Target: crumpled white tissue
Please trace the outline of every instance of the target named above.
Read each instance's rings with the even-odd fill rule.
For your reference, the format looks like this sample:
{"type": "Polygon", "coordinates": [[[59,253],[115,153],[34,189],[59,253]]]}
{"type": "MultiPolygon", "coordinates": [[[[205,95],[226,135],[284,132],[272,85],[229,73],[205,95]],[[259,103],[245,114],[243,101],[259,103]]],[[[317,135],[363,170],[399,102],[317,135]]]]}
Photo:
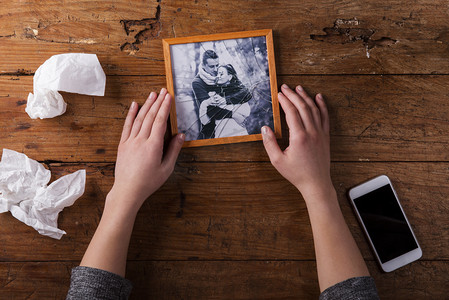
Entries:
{"type": "Polygon", "coordinates": [[[104,96],[106,80],[105,74],[95,54],[75,53],[66,53],[52,56],[39,67],[35,73],[33,80],[33,93],[29,94],[26,108],[25,110],[32,119],[41,118],[39,119],[50,118],[61,115],[66,112],[66,105],[59,91],[98,96],[104,96]]]}
{"type": "Polygon", "coordinates": [[[0,166],[0,214],[9,210],[14,217],[37,230],[40,234],[51,237],[59,240],[66,232],[57,228],[57,221],[59,212],[65,207],[70,206],[84,193],[86,173],[84,169],[62,177],[47,186],[51,176],[51,172],[38,162],[29,158],[24,154],[4,148],[0,166]]]}

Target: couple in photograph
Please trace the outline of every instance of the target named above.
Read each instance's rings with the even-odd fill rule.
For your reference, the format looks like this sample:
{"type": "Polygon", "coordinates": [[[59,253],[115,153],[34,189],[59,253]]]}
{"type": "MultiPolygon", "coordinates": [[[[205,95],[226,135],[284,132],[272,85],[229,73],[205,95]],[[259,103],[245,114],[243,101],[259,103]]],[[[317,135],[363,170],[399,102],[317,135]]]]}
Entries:
{"type": "Polygon", "coordinates": [[[250,92],[241,82],[238,78],[234,67],[230,64],[220,65],[218,55],[212,50],[208,50],[203,53],[202,59],[202,63],[197,74],[192,82],[192,87],[198,108],[199,119],[201,123],[201,128],[198,139],[206,139],[235,136],[248,135],[245,125],[245,120],[250,114],[251,110],[248,102],[252,97],[250,92]]]}

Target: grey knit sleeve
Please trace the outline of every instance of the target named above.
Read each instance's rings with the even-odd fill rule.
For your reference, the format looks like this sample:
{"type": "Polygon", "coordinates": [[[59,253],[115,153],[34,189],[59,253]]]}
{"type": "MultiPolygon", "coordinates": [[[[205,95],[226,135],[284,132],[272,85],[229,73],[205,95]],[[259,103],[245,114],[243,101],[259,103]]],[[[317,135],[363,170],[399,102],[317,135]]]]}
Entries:
{"type": "Polygon", "coordinates": [[[83,299],[128,299],[132,289],[132,285],[130,281],[116,274],[103,270],[92,268],[79,266],[72,269],[70,288],[67,295],[66,300],[83,299]]]}
{"type": "Polygon", "coordinates": [[[358,277],[351,278],[336,284],[328,288],[322,292],[319,298],[320,300],[339,299],[345,299],[350,300],[354,299],[363,300],[379,299],[379,298],[373,277],[368,276],[358,277]]]}

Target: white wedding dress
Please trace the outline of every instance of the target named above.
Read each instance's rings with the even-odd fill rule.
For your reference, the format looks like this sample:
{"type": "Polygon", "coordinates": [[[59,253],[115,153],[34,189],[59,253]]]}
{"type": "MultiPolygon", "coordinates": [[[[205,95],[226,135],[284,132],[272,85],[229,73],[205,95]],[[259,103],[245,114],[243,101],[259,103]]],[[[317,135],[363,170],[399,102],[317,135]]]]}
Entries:
{"type": "MultiPolygon", "coordinates": [[[[237,123],[233,118],[224,118],[224,119],[216,121],[215,134],[215,138],[237,136],[248,135],[246,128],[237,123]]],[[[251,110],[249,105],[246,101],[246,103],[233,105],[226,105],[225,109],[230,110],[234,113],[238,113],[246,117],[250,115],[251,110]]]]}

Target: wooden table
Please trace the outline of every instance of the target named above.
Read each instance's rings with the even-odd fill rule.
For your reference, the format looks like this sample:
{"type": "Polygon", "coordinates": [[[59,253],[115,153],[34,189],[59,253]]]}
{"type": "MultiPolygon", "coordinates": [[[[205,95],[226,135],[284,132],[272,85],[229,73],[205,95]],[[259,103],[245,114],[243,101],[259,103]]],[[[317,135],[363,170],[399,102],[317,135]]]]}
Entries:
{"type": "MultiPolygon", "coordinates": [[[[322,92],[327,99],[331,120],[332,175],[344,215],[368,265],[383,299],[447,299],[449,290],[449,200],[449,88],[449,8],[446,0],[398,1],[379,0],[359,1],[295,1],[142,1],[11,1],[0,2],[0,146],[23,153],[45,164],[52,172],[52,180],[79,169],[87,169],[86,193],[59,216],[59,227],[68,232],[60,241],[42,236],[7,213],[0,215],[0,299],[63,299],[68,289],[71,268],[78,264],[100,220],[105,197],[112,184],[116,150],[125,116],[132,100],[142,103],[150,91],[157,91],[166,84],[161,38],[272,28],[274,35],[278,82],[293,85],[301,83],[312,94],[322,92]],[[350,187],[379,174],[390,175],[423,250],[422,259],[391,273],[382,273],[376,263],[351,209],[345,194],[350,187]],[[67,52],[96,53],[107,75],[106,96],[98,97],[64,93],[68,108],[64,115],[53,119],[31,120],[25,112],[27,94],[33,90],[33,73],[51,55],[67,52]]],[[[138,216],[129,250],[127,276],[134,284],[132,299],[258,299],[279,298],[316,299],[319,294],[311,230],[305,205],[300,195],[271,165],[260,141],[235,144],[183,149],[173,174],[162,188],[144,204],[138,216]]],[[[283,118],[283,139],[279,142],[286,147],[288,132],[283,118]]]]}

